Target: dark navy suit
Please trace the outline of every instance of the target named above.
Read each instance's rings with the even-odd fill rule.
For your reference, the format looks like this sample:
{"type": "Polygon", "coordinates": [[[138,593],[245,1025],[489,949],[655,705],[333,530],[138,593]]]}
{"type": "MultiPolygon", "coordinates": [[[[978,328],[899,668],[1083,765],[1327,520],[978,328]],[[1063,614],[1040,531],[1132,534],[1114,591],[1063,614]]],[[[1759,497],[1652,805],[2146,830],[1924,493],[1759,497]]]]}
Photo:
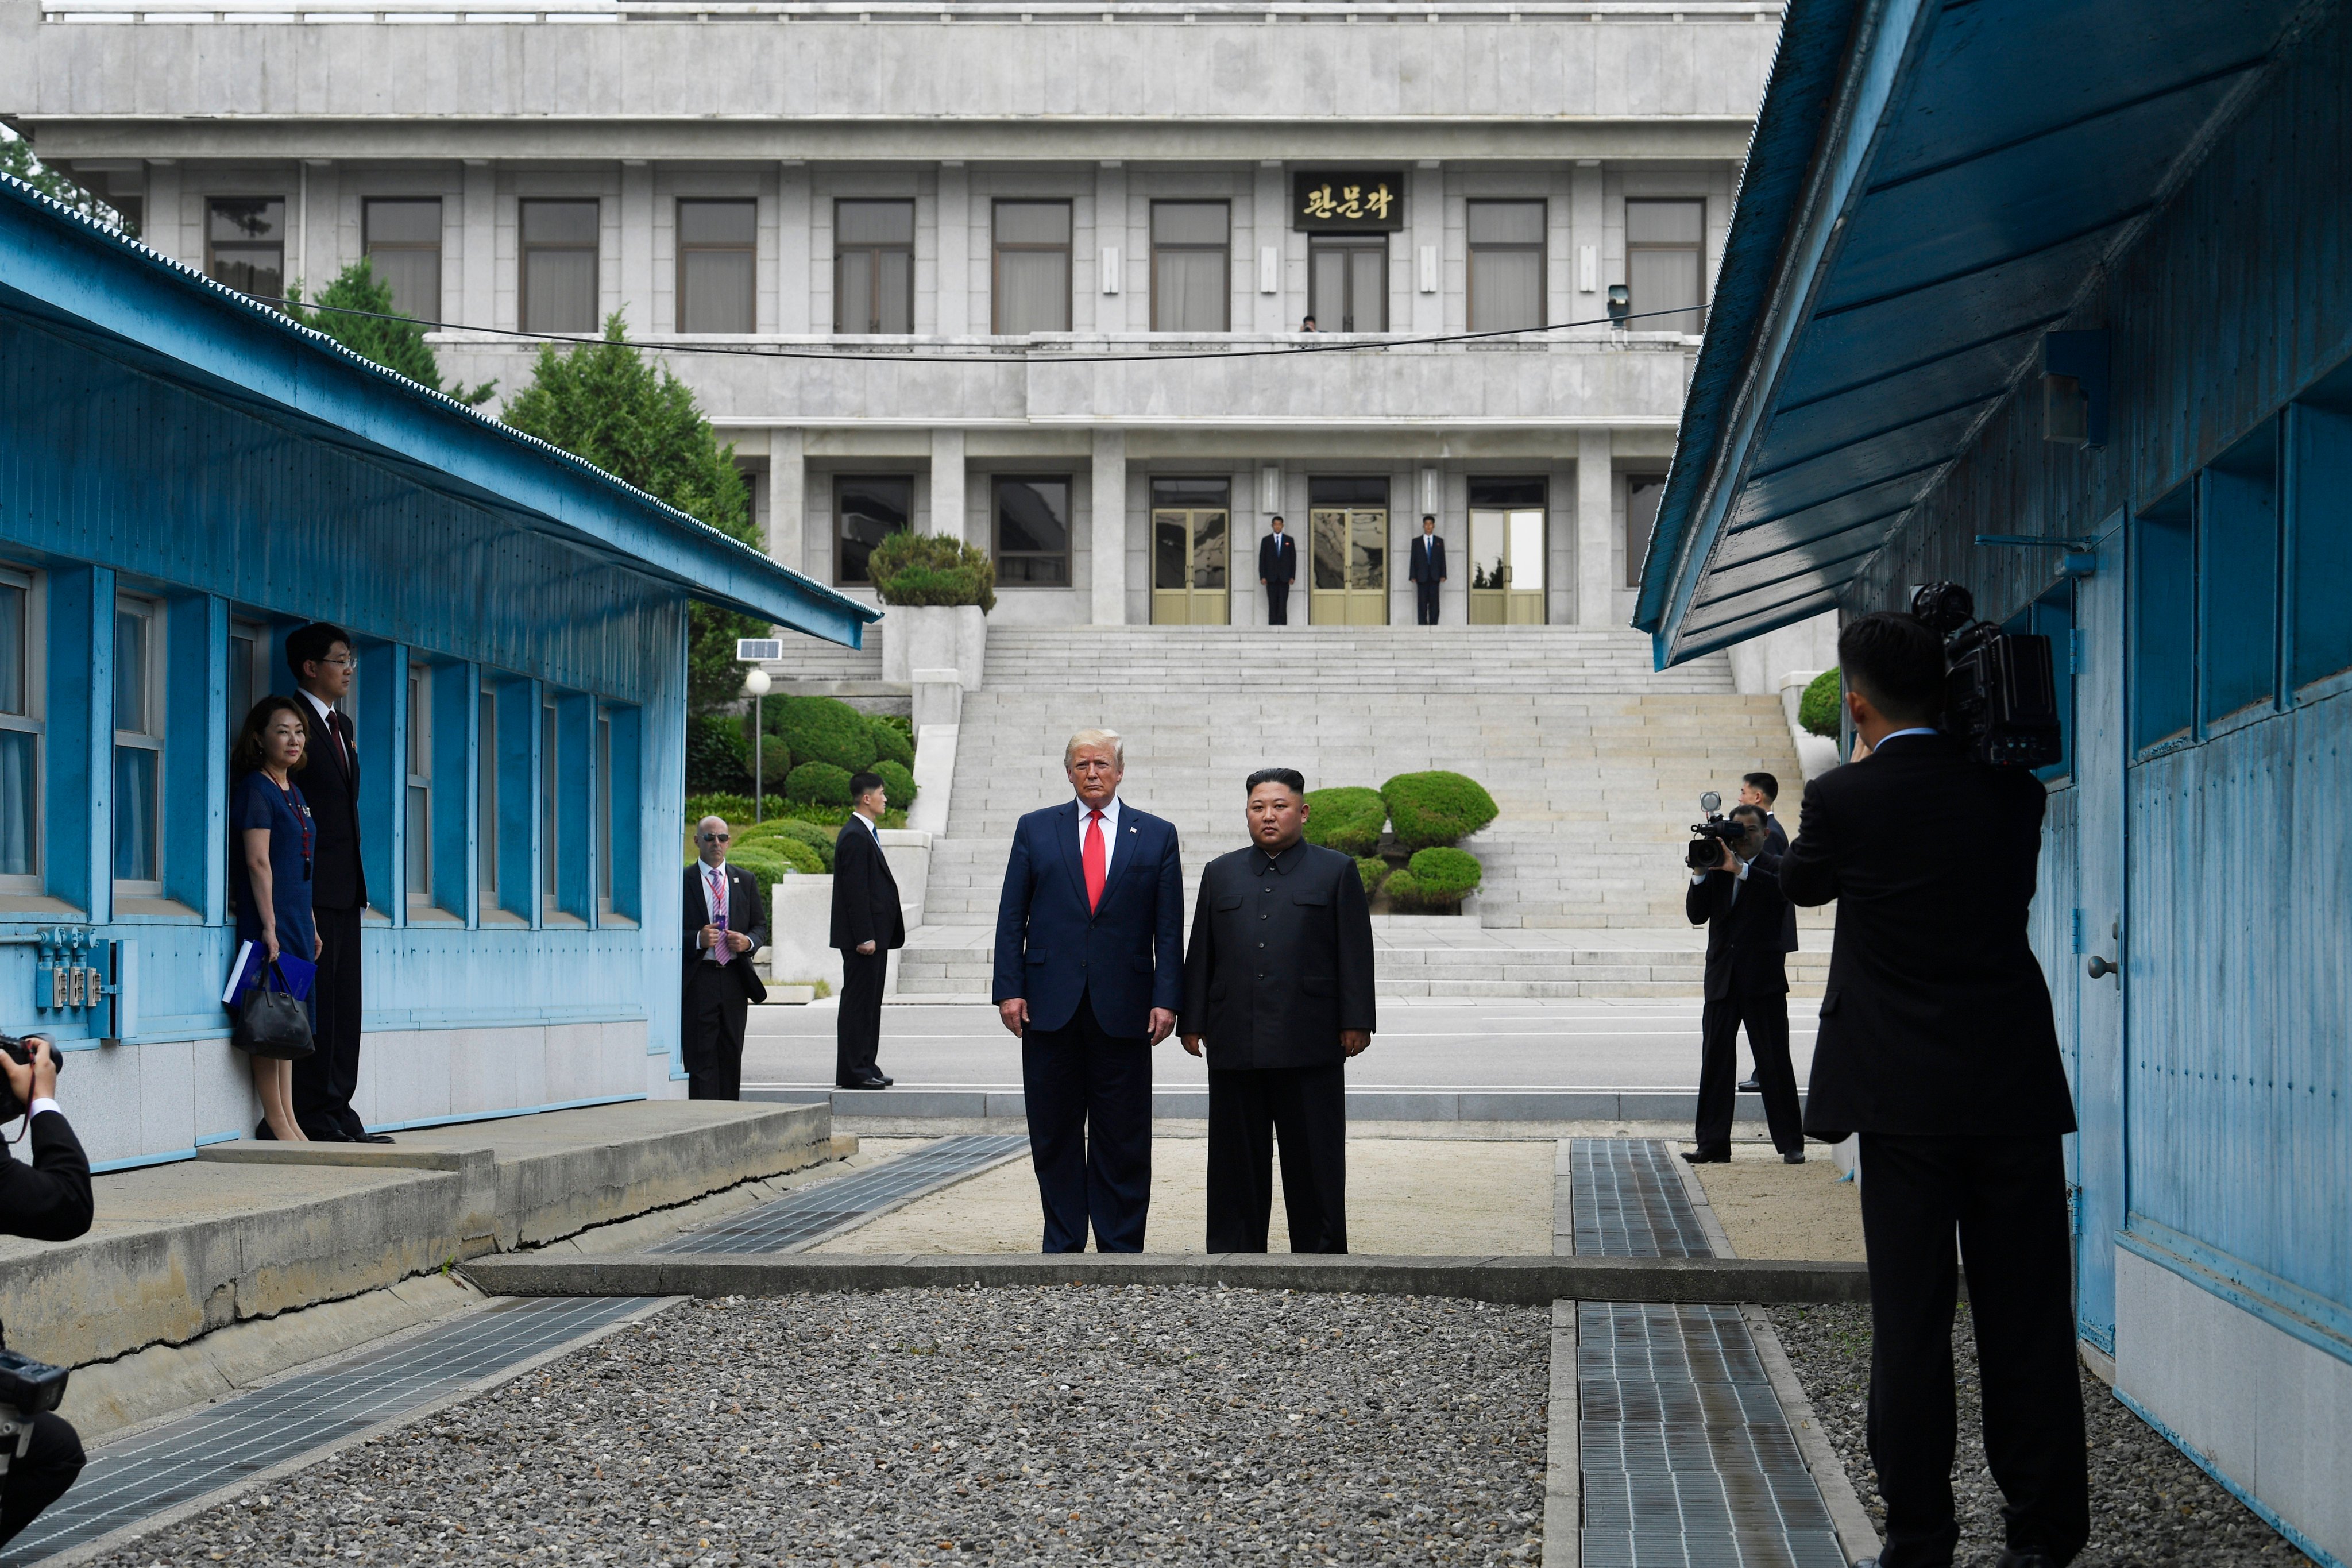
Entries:
{"type": "Polygon", "coordinates": [[[1025,1107],[1045,1219],[1044,1251],[1083,1251],[1090,1224],[1099,1251],[1140,1251],[1149,1204],[1151,1117],[1150,1011],[1179,1008],[1181,999],[1182,881],[1177,834],[1172,825],[1121,802],[1100,905],[1089,910],[1081,862],[1079,806],[1076,801],[1024,816],[1016,828],[999,907],[992,999],[1025,999],[1030,1021],[1023,1044],[1025,1107]]]}

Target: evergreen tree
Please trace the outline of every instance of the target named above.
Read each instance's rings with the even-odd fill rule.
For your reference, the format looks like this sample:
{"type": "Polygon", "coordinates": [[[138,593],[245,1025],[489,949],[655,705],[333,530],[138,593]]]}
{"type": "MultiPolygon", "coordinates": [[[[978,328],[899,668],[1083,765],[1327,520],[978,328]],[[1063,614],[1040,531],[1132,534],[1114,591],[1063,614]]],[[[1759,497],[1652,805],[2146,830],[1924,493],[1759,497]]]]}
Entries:
{"type": "Polygon", "coordinates": [[[436,357],[425,341],[423,324],[398,315],[389,285],[374,277],[372,262],[364,257],[348,266],[318,298],[319,309],[304,310],[299,283],[289,289],[289,311],[297,321],[331,338],[362,356],[470,405],[479,406],[494,394],[495,380],[468,390],[458,384],[446,385],[440,381],[436,357]]]}
{"type": "MultiPolygon", "coordinates": [[[[623,319],[617,311],[605,321],[604,341],[560,353],[553,344],[541,348],[531,384],[510,400],[503,416],[509,425],[587,460],[734,539],[759,549],[761,542],[749,514],[748,489],[732,459],[732,447],[721,447],[688,389],[665,367],[650,363],[625,339],[623,319]]],[[[742,670],[735,657],[736,638],[766,636],[769,628],[749,617],[696,604],[690,606],[688,670],[689,712],[708,712],[732,703],[741,696],[742,670]]]]}

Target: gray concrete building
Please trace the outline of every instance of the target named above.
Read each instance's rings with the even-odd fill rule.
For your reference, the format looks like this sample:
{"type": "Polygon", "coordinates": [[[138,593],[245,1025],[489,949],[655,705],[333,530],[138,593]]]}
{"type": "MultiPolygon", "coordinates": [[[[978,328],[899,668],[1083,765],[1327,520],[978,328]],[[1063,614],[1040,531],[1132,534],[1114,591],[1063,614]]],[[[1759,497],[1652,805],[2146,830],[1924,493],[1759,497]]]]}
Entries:
{"type": "Polygon", "coordinates": [[[1433,512],[1452,554],[1444,621],[1624,626],[1780,14],[1778,4],[1435,0],[1432,3],[675,4],[639,0],[307,0],[299,8],[224,10],[221,0],[9,0],[0,10],[0,110],[56,164],[137,216],[148,243],[256,294],[320,285],[364,253],[433,334],[445,374],[512,389],[528,379],[532,332],[592,332],[614,311],[687,380],[755,479],[758,514],[773,557],[857,594],[873,540],[898,524],[964,536],[998,559],[1001,625],[1264,623],[1255,546],[1278,511],[1302,546],[1292,622],[1412,623],[1404,543],[1433,512]]]}

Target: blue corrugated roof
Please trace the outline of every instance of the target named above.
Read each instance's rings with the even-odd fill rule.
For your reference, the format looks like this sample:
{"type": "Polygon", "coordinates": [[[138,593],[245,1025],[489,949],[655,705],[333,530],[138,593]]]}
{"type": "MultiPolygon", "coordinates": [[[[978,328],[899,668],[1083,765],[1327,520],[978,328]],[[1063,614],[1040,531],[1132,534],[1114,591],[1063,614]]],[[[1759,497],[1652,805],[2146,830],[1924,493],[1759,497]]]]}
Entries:
{"type": "Polygon", "coordinates": [[[165,379],[298,426],[316,438],[366,451],[422,486],[497,511],[520,527],[551,534],[706,602],[855,647],[880,613],[795,572],[593,465],[356,354],[337,342],[43,195],[18,180],[0,175],[0,306],[165,379]]]}
{"type": "Polygon", "coordinates": [[[2042,334],[2081,303],[2097,273],[2184,175],[2306,7],[2300,0],[1792,0],[1734,216],[1713,310],[1641,584],[1634,624],[1652,634],[1662,668],[1831,609],[2002,398],[2035,363],[2042,334]]]}

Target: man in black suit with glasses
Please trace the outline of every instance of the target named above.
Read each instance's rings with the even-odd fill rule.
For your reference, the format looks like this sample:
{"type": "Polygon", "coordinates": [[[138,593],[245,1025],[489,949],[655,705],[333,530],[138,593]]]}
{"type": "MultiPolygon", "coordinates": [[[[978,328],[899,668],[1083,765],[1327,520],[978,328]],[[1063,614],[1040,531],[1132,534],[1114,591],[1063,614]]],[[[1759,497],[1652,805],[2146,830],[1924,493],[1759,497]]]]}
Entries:
{"type": "Polygon", "coordinates": [[[767,928],[758,881],[748,870],[725,863],[730,831],[725,820],[710,816],[696,825],[697,861],[686,868],[684,887],[684,988],[681,1032],[683,1063],[688,1074],[690,1099],[740,1100],[740,1071],[749,1004],[767,1000],[751,955],[767,943],[767,928]]]}

